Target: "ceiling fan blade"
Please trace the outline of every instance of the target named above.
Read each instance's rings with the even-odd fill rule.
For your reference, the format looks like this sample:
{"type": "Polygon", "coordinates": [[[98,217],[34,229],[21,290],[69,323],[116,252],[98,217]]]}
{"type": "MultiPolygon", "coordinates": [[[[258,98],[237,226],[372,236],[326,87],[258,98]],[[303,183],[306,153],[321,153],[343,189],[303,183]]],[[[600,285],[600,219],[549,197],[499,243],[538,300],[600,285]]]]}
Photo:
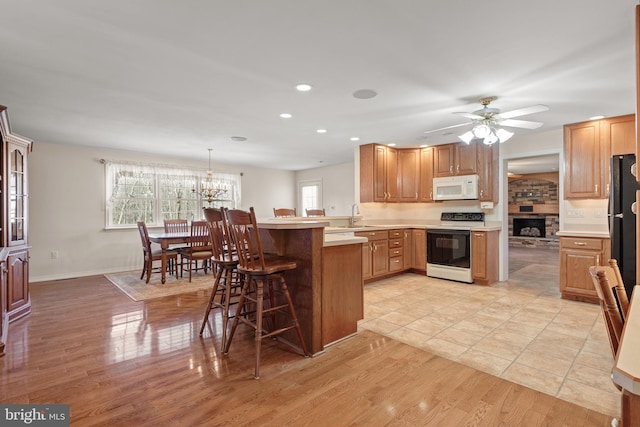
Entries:
{"type": "Polygon", "coordinates": [[[465,112],[454,112],[454,114],[458,115],[474,120],[480,120],[484,119],[484,117],[476,114],[465,112]]]}
{"type": "Polygon", "coordinates": [[[535,113],[549,110],[548,106],[540,104],[541,105],[536,105],[519,109],[506,112],[498,114],[503,118],[507,119],[535,113]]]}
{"type": "Polygon", "coordinates": [[[432,130],[424,131],[425,134],[430,133],[436,132],[440,131],[454,128],[459,127],[471,125],[474,123],[461,123],[463,124],[459,124],[445,127],[432,130]]]}
{"type": "Polygon", "coordinates": [[[499,126],[513,127],[529,129],[537,129],[544,124],[541,122],[528,121],[520,120],[515,120],[510,119],[506,120],[499,121],[499,126]]]}

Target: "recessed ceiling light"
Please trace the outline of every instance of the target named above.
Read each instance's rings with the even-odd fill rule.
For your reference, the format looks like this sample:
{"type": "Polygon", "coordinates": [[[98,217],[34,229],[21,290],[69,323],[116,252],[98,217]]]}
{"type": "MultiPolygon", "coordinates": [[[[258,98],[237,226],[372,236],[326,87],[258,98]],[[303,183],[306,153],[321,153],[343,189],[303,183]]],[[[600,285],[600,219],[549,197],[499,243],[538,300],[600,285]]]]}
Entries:
{"type": "Polygon", "coordinates": [[[396,146],[396,143],[391,143],[387,144],[388,146],[392,147],[396,146]]]}
{"type": "Polygon", "coordinates": [[[424,144],[420,145],[420,148],[425,148],[429,146],[428,144],[424,144]]]}
{"type": "Polygon", "coordinates": [[[308,84],[304,83],[302,83],[297,85],[296,86],[296,90],[304,92],[309,91],[312,89],[312,86],[308,84]]]}
{"type": "Polygon", "coordinates": [[[358,141],[361,139],[358,137],[351,137],[350,140],[353,141],[358,141]]]}
{"type": "Polygon", "coordinates": [[[377,96],[377,92],[371,89],[362,89],[355,91],[353,94],[354,97],[360,99],[369,99],[374,97],[377,96]]]}
{"type": "Polygon", "coordinates": [[[325,129],[317,129],[316,132],[319,133],[325,133],[328,131],[325,129]]]}
{"type": "Polygon", "coordinates": [[[282,118],[291,118],[292,116],[292,114],[288,113],[281,113],[280,116],[282,118]]]}
{"type": "Polygon", "coordinates": [[[231,138],[229,138],[233,141],[240,142],[246,141],[247,139],[246,137],[240,136],[231,136],[231,138]]]}
{"type": "Polygon", "coordinates": [[[598,115],[596,116],[590,117],[589,120],[599,120],[604,118],[606,116],[602,115],[598,115]]]}

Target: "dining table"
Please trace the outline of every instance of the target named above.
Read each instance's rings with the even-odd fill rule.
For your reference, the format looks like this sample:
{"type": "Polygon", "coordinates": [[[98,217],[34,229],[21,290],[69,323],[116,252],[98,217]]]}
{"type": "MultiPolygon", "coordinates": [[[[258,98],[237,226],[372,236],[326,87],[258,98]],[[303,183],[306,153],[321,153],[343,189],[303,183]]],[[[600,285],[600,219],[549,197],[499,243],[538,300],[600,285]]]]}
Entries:
{"type": "Polygon", "coordinates": [[[162,252],[161,257],[161,281],[163,285],[166,281],[167,261],[166,252],[170,245],[174,244],[189,243],[190,232],[162,232],[160,233],[149,233],[149,241],[160,244],[162,252]]]}

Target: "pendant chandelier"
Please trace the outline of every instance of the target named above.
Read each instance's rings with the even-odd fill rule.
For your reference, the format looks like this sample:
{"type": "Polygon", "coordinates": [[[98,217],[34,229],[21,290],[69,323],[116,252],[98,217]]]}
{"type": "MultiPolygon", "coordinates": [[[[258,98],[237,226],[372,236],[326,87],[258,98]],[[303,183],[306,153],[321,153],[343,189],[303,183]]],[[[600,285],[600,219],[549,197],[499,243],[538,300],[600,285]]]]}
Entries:
{"type": "MultiPolygon", "coordinates": [[[[218,185],[214,185],[213,179],[213,175],[211,167],[211,153],[213,149],[209,148],[209,165],[206,178],[200,182],[200,188],[199,195],[202,199],[210,204],[215,201],[221,200],[221,197],[226,196],[228,190],[226,187],[222,187],[218,185]]],[[[192,192],[194,193],[198,192],[195,185],[192,188],[192,192]]]]}

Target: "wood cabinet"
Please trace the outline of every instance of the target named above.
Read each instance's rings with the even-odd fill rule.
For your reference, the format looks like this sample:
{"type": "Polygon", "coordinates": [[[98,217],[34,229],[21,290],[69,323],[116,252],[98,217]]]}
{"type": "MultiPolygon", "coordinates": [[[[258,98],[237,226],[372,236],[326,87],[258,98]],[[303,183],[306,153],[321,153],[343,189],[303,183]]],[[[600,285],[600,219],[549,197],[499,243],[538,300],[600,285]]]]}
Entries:
{"type": "Polygon", "coordinates": [[[434,202],[433,191],[433,155],[434,147],[425,147],[420,150],[420,181],[419,202],[434,202]]]}
{"type": "Polygon", "coordinates": [[[560,290],[562,298],[587,302],[595,303],[599,302],[597,294],[589,274],[588,267],[596,265],[605,265],[610,257],[610,239],[606,238],[574,237],[560,237],[560,290]]]}
{"type": "Polygon", "coordinates": [[[384,275],[389,272],[389,258],[388,231],[378,231],[356,232],[355,235],[359,237],[366,237],[369,241],[363,245],[362,254],[362,268],[364,280],[370,279],[384,275]]]}
{"type": "Polygon", "coordinates": [[[0,202],[0,224],[1,228],[0,237],[0,285],[2,289],[0,293],[0,334],[0,356],[8,337],[8,324],[12,321],[30,313],[31,307],[29,292],[28,200],[28,154],[31,149],[32,141],[12,132],[6,107],[0,106],[0,126],[1,146],[0,179],[2,183],[0,202]]]}
{"type": "Polygon", "coordinates": [[[433,156],[433,177],[443,177],[457,175],[468,175],[477,173],[477,144],[455,143],[450,144],[440,145],[434,147],[433,156]]]}
{"type": "Polygon", "coordinates": [[[321,342],[323,346],[344,338],[357,332],[357,321],[364,317],[363,294],[363,284],[362,271],[357,268],[360,264],[361,244],[322,247],[322,338],[321,342]]]}
{"type": "Polygon", "coordinates": [[[421,149],[402,149],[397,151],[397,182],[398,194],[397,198],[399,202],[419,202],[421,163],[421,149]]]}
{"type": "Polygon", "coordinates": [[[478,284],[487,285],[498,281],[499,271],[499,259],[498,255],[499,239],[499,231],[471,231],[471,251],[472,257],[471,262],[473,282],[478,284]]]}
{"type": "Polygon", "coordinates": [[[477,162],[478,184],[478,199],[481,201],[489,201],[497,203],[499,199],[499,182],[498,178],[499,168],[499,144],[486,145],[479,142],[477,149],[477,162]]]}
{"type": "Polygon", "coordinates": [[[369,144],[360,146],[360,202],[397,202],[397,152],[395,148],[376,144],[369,144]]]}
{"type": "Polygon", "coordinates": [[[427,255],[426,242],[426,229],[412,229],[412,263],[411,268],[420,272],[426,272],[426,259],[427,255]]]}
{"type": "Polygon", "coordinates": [[[402,229],[403,241],[403,270],[407,270],[411,269],[412,261],[412,229],[402,229]]]}
{"type": "Polygon", "coordinates": [[[564,126],[564,156],[565,160],[564,199],[591,199],[608,198],[610,189],[609,163],[611,154],[622,154],[635,153],[635,114],[572,124],[564,126]]]}

